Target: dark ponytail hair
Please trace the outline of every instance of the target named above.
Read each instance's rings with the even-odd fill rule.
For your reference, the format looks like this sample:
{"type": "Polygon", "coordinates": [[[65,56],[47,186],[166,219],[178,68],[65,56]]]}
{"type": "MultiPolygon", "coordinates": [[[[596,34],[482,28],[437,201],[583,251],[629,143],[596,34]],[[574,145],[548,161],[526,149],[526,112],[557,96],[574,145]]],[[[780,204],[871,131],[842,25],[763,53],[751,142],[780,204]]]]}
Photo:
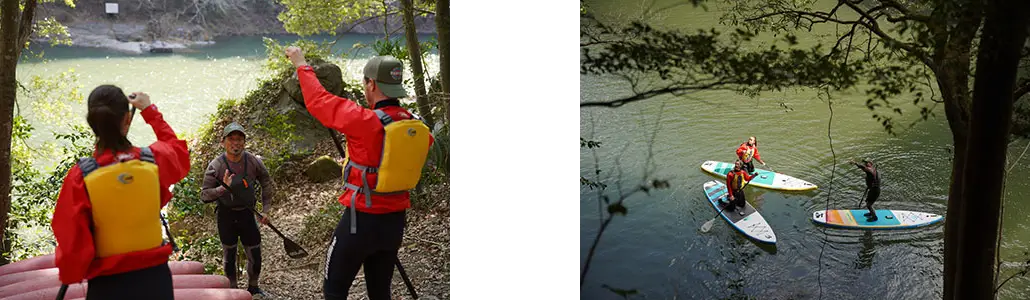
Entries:
{"type": "Polygon", "coordinates": [[[90,94],[88,98],[88,105],[87,121],[97,138],[96,144],[100,151],[106,150],[123,151],[127,150],[133,146],[121,132],[121,126],[125,116],[129,111],[129,105],[127,97],[121,89],[113,85],[102,85],[95,88],[90,94]]]}

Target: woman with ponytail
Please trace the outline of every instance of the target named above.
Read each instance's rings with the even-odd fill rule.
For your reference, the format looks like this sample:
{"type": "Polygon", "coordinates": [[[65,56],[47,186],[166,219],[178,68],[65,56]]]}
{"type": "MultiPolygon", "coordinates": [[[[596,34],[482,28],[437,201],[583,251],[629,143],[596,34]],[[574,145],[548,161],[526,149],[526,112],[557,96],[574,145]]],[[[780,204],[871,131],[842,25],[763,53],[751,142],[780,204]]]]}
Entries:
{"type": "Polygon", "coordinates": [[[92,156],[80,159],[67,173],[61,189],[52,220],[52,227],[57,243],[55,260],[61,282],[66,285],[88,280],[87,299],[173,299],[172,276],[167,263],[173,247],[162,239],[159,213],[172,197],[168,187],[184,178],[189,170],[189,153],[185,141],[179,139],[146,93],[135,92],[127,96],[120,88],[112,85],[103,85],[93,89],[88,98],[88,112],[86,118],[96,138],[95,149],[92,156]],[[136,147],[126,138],[134,113],[138,109],[146,123],[153,128],[157,141],[146,147],[136,147]]]}

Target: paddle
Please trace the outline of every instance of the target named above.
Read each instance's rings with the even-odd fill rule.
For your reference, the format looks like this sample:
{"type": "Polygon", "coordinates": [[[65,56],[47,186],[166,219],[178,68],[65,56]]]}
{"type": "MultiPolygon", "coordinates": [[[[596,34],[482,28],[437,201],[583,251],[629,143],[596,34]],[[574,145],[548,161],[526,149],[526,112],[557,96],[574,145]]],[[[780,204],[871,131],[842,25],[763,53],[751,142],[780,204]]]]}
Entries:
{"type": "MultiPolygon", "coordinates": [[[[267,224],[274,232],[282,238],[284,242],[284,248],[288,256],[295,259],[306,257],[308,254],[301,246],[288,238],[275,227],[270,223],[267,224]]],[[[257,210],[252,207],[252,211],[260,218],[264,218],[257,210]]]]}
{"type": "MultiPolygon", "coordinates": [[[[721,215],[726,206],[722,206],[724,207],[720,208],[718,212],[714,218],[704,223],[700,230],[703,232],[708,232],[715,222],[719,215],[721,215]]],[[[746,187],[750,182],[751,181],[758,177],[759,176],[753,176],[752,179],[747,181],[741,188],[742,189],[746,187]]],[[[727,206],[732,205],[732,203],[728,205],[727,206]]]]}

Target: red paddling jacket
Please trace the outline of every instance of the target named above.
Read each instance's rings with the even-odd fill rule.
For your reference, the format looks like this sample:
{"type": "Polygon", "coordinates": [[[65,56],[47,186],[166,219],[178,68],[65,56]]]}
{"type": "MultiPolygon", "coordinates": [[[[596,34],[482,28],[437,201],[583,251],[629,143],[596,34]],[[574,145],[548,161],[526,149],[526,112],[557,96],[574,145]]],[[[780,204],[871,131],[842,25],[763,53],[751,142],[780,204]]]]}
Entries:
{"type": "MultiPolygon", "coordinates": [[[[77,163],[68,171],[58,197],[51,225],[57,242],[55,263],[59,270],[59,279],[64,284],[74,284],[93,277],[122,273],[142,269],[167,263],[172,248],[170,244],[165,244],[155,248],[119,254],[100,258],[94,243],[92,207],[84,182],[83,173],[77,163]]],[[[172,197],[172,193],[167,190],[169,186],[183,179],[188,173],[190,167],[189,154],[186,142],[179,139],[154,104],[141,111],[142,117],[153,129],[158,140],[149,146],[153,154],[153,159],[158,168],[160,192],[160,207],[165,206],[172,197]]],[[[106,165],[114,162],[118,156],[130,156],[137,159],[141,157],[141,148],[133,147],[125,152],[101,151],[95,148],[93,156],[99,165],[106,165]]]]}

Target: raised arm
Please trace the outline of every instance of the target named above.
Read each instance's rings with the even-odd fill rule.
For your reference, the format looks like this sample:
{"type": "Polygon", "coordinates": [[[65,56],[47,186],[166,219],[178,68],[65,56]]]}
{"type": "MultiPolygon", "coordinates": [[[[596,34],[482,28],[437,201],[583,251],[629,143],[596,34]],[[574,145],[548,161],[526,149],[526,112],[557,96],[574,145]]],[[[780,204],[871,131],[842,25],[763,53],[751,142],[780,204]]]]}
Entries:
{"type": "Polygon", "coordinates": [[[142,118],[154,129],[155,136],[159,139],[149,146],[153,152],[159,172],[159,178],[162,196],[162,206],[166,204],[171,197],[168,187],[180,181],[188,175],[190,166],[189,151],[186,142],[178,138],[176,134],[163,118],[162,114],[157,109],[156,105],[150,105],[141,111],[142,118]]]}

